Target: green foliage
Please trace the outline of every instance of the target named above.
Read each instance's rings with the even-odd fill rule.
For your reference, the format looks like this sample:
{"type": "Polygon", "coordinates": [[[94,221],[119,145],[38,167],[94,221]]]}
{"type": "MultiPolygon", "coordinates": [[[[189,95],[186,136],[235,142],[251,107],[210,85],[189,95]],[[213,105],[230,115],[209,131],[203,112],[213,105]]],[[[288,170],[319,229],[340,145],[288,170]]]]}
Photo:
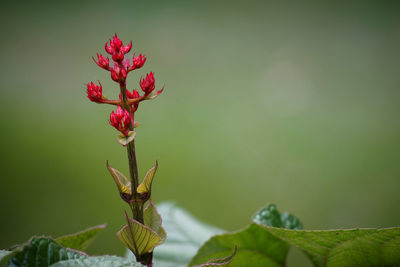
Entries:
{"type": "Polygon", "coordinates": [[[342,267],[351,266],[398,266],[400,263],[400,228],[374,229],[331,230],[321,230],[315,231],[301,230],[302,226],[300,221],[292,215],[285,213],[280,214],[275,205],[272,204],[262,209],[254,216],[253,221],[257,223],[267,231],[282,240],[298,247],[306,253],[315,265],[319,267],[326,266],[338,266],[342,267]]]}
{"type": "MultiPolygon", "coordinates": [[[[165,243],[161,246],[154,250],[154,266],[169,267],[186,267],[200,246],[211,237],[216,234],[220,234],[224,231],[200,222],[184,210],[171,203],[163,203],[158,205],[158,210],[163,219],[163,225],[167,233],[167,237],[165,243]]],[[[126,255],[130,258],[134,258],[131,252],[126,255]]],[[[230,249],[232,252],[233,246],[230,249]]]]}
{"type": "Polygon", "coordinates": [[[65,235],[55,240],[49,237],[33,237],[30,241],[23,245],[17,246],[12,251],[0,250],[0,267],[22,266],[27,267],[33,266],[37,267],[54,266],[127,266],[138,267],[142,265],[136,263],[125,259],[112,256],[102,257],[89,257],[84,253],[78,250],[86,249],[90,243],[106,226],[105,224],[92,227],[74,234],[65,235]]]}
{"type": "Polygon", "coordinates": [[[202,246],[190,263],[189,266],[205,262],[211,258],[215,258],[220,257],[236,245],[238,248],[237,255],[229,266],[272,266],[276,267],[281,266],[285,266],[285,262],[289,247],[287,243],[265,231],[259,224],[275,227],[280,227],[301,228],[301,222],[292,215],[285,213],[280,214],[275,205],[271,204],[260,210],[254,217],[255,222],[260,224],[254,223],[242,230],[236,232],[219,235],[213,237],[202,246]]]}
{"type": "Polygon", "coordinates": [[[45,267],[49,266],[56,267],[78,266],[85,267],[93,266],[104,267],[108,266],[134,267],[144,266],[134,260],[129,260],[124,258],[113,256],[90,257],[76,249],[85,249],[98,233],[102,231],[106,226],[105,224],[92,227],[77,233],[63,236],[55,240],[49,237],[34,237],[27,243],[17,247],[12,251],[0,250],[0,267],[14,267],[18,266],[29,267],[45,267]]]}
{"type": "Polygon", "coordinates": [[[130,260],[119,257],[113,256],[101,256],[97,257],[86,257],[82,258],[63,261],[58,262],[50,266],[53,267],[77,267],[75,266],[84,267],[141,267],[145,266],[141,264],[130,260]]]}
{"type": "Polygon", "coordinates": [[[251,224],[244,229],[237,232],[214,236],[199,249],[196,255],[192,260],[189,265],[190,266],[201,264],[208,261],[209,259],[222,257],[228,254],[236,244],[238,248],[236,256],[230,265],[231,267],[238,266],[254,266],[277,267],[285,266],[285,260],[290,246],[285,242],[269,233],[257,224],[251,224]]]}
{"type": "Polygon", "coordinates": [[[15,266],[34,267],[46,267],[56,262],[64,260],[73,259],[79,258],[84,256],[84,254],[79,252],[68,249],[63,247],[53,240],[53,239],[45,237],[38,238],[34,237],[30,241],[27,245],[20,247],[14,257],[9,261],[7,266],[11,267],[15,266]]]}
{"type": "MultiPolygon", "coordinates": [[[[217,263],[211,259],[226,257],[236,245],[237,249],[236,255],[230,263],[229,267],[242,266],[286,266],[286,258],[290,245],[295,245],[305,252],[317,267],[330,266],[336,267],[359,266],[400,266],[400,228],[373,229],[333,230],[318,231],[300,230],[302,226],[300,221],[293,215],[286,213],[280,213],[275,206],[271,204],[257,212],[249,226],[240,231],[224,234],[218,233],[202,245],[190,262],[188,266],[213,266],[208,264],[217,263]]],[[[187,265],[189,255],[200,246],[195,236],[206,239],[212,235],[212,227],[203,225],[196,220],[183,210],[170,203],[160,204],[159,212],[163,215],[164,223],[168,236],[165,245],[154,251],[155,266],[173,266],[182,267],[187,265]]],[[[224,264],[220,262],[220,266],[224,264]]]]}
{"type": "MultiPolygon", "coordinates": [[[[294,245],[300,248],[309,257],[316,267],[387,266],[400,266],[400,227],[380,229],[322,230],[301,230],[301,222],[295,217],[287,213],[280,213],[275,206],[271,204],[257,212],[253,219],[253,223],[239,231],[223,234],[222,230],[206,225],[197,221],[185,211],[170,203],[162,203],[158,209],[162,215],[168,235],[163,246],[154,251],[154,266],[167,267],[175,267],[194,266],[198,267],[215,266],[229,267],[242,266],[266,266],[281,267],[286,266],[286,258],[290,245],[294,245]]],[[[99,225],[74,234],[63,236],[55,240],[48,237],[34,237],[26,244],[16,247],[13,251],[0,250],[0,267],[29,266],[42,267],[49,266],[54,267],[85,266],[116,266],[137,267],[144,266],[135,261],[133,255],[129,253],[131,259],[109,256],[89,257],[84,253],[73,249],[85,249],[89,243],[106,225],[99,225]]],[[[165,238],[165,231],[161,225],[161,216],[151,201],[145,208],[144,216],[145,226],[131,219],[128,224],[118,234],[119,238],[123,240],[129,248],[138,254],[149,252],[165,238]],[[136,246],[130,241],[134,236],[136,246]]]]}
{"type": "Polygon", "coordinates": [[[363,229],[341,230],[329,230],[323,231],[317,230],[313,231],[303,230],[291,230],[269,227],[264,227],[265,230],[279,238],[302,249],[309,257],[315,265],[319,267],[326,266],[338,266],[342,267],[353,266],[400,266],[400,227],[381,229],[363,229]]]}
{"type": "Polygon", "coordinates": [[[64,247],[83,251],[88,247],[93,240],[106,226],[106,224],[103,224],[86,229],[77,233],[67,235],[60,237],[56,239],[57,242],[64,247]]]}

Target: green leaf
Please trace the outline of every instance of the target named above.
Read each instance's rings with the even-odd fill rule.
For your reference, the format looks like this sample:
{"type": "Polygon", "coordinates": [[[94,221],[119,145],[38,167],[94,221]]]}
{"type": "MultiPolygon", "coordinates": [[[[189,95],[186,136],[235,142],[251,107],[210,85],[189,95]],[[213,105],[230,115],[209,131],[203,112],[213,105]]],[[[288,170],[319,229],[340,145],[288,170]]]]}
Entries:
{"type": "Polygon", "coordinates": [[[253,218],[253,222],[267,226],[282,228],[291,229],[303,229],[302,224],[299,219],[292,215],[288,213],[280,213],[277,208],[275,204],[271,204],[259,210],[253,218]]]}
{"type": "Polygon", "coordinates": [[[156,245],[158,246],[162,244],[165,240],[167,235],[164,229],[161,225],[162,225],[162,219],[155,206],[152,201],[149,201],[148,204],[144,210],[144,224],[149,227],[155,232],[159,235],[160,239],[159,243],[156,245]]]}
{"type": "Polygon", "coordinates": [[[311,231],[307,230],[289,230],[277,228],[261,226],[267,231],[277,237],[298,247],[305,252],[316,266],[336,266],[340,267],[355,266],[400,266],[400,227],[380,229],[362,229],[340,230],[315,230],[311,231]]]}
{"type": "Polygon", "coordinates": [[[150,228],[144,225],[133,219],[128,218],[128,224],[124,226],[121,230],[117,232],[118,239],[136,255],[142,255],[153,250],[156,245],[160,242],[160,237],[150,228]]]}
{"type": "MultiPolygon", "coordinates": [[[[265,231],[262,227],[254,223],[243,230],[213,237],[202,246],[189,265],[193,265],[208,261],[207,259],[220,257],[227,254],[236,244],[238,248],[237,254],[230,266],[285,266],[285,262],[289,247],[287,243],[265,231]]],[[[253,219],[256,222],[260,224],[274,227],[301,228],[301,222],[295,217],[287,213],[280,213],[274,204],[271,204],[257,212],[253,219]]]]}
{"type": "Polygon", "coordinates": [[[155,173],[156,173],[158,167],[158,163],[156,160],[156,163],[146,174],[141,184],[138,186],[137,191],[139,194],[148,193],[150,194],[151,192],[151,188],[155,173]]]}
{"type": "MultiPolygon", "coordinates": [[[[165,243],[161,246],[157,247],[154,251],[153,257],[154,261],[154,266],[169,267],[186,267],[200,246],[212,236],[223,232],[223,230],[208,225],[200,222],[183,209],[172,203],[165,203],[167,202],[157,205],[159,213],[160,213],[163,219],[163,226],[168,234],[165,243]]],[[[128,250],[127,257],[132,258],[135,256],[128,250]]]]}
{"type": "Polygon", "coordinates": [[[129,197],[130,197],[132,192],[131,189],[131,183],[129,179],[122,173],[118,170],[112,167],[108,164],[108,161],[106,161],[106,165],[117,186],[119,192],[122,198],[125,199],[124,196],[129,197]]]}
{"type": "Polygon", "coordinates": [[[41,267],[46,267],[56,262],[63,260],[74,259],[84,257],[85,253],[79,253],[79,252],[64,248],[52,239],[44,237],[39,238],[33,237],[28,245],[23,246],[19,252],[9,261],[8,266],[41,267]]]}
{"type": "Polygon", "coordinates": [[[314,231],[300,230],[302,226],[299,220],[295,217],[286,213],[281,214],[277,211],[276,206],[272,204],[262,209],[254,216],[253,220],[270,233],[279,238],[302,249],[309,257],[316,266],[336,266],[340,267],[353,266],[396,266],[400,265],[400,228],[376,229],[331,230],[320,230],[314,231]],[[282,226],[289,229],[278,228],[282,226]]]}
{"type": "Polygon", "coordinates": [[[98,225],[76,233],[63,236],[56,239],[57,242],[64,247],[65,247],[77,250],[84,251],[98,234],[106,227],[106,223],[102,225],[98,225]]]}
{"type": "Polygon", "coordinates": [[[121,145],[125,146],[129,143],[133,141],[135,139],[136,133],[135,131],[130,131],[128,134],[128,136],[126,136],[123,134],[122,133],[117,135],[117,140],[121,145]]]}
{"type": "Polygon", "coordinates": [[[115,256],[100,256],[98,257],[84,257],[82,258],[63,261],[61,261],[51,265],[50,267],[77,267],[75,266],[84,267],[141,267],[145,266],[141,264],[127,259],[115,256]]]}
{"type": "Polygon", "coordinates": [[[235,246],[233,251],[232,254],[226,257],[217,259],[214,259],[207,261],[207,263],[199,265],[194,266],[197,267],[204,267],[213,266],[226,267],[231,263],[237,252],[237,246],[235,246]]]}
{"type": "Polygon", "coordinates": [[[250,224],[249,226],[242,230],[236,232],[219,235],[213,237],[202,246],[190,263],[189,266],[197,265],[208,261],[209,259],[222,257],[231,251],[232,248],[237,244],[238,250],[236,255],[230,266],[255,266],[276,267],[285,266],[285,260],[289,249],[289,245],[266,231],[260,226],[256,224],[250,224]]]}

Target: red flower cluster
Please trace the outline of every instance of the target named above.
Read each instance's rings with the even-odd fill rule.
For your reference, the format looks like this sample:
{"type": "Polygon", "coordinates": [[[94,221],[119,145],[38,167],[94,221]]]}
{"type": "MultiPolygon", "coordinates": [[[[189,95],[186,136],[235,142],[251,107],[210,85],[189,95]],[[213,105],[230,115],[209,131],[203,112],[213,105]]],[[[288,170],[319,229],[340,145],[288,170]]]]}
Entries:
{"type": "Polygon", "coordinates": [[[128,135],[132,121],[130,113],[127,110],[123,109],[119,106],[118,105],[116,112],[112,111],[110,115],[110,124],[126,136],[128,136],[128,135]]]}
{"type": "Polygon", "coordinates": [[[100,82],[99,81],[99,86],[98,86],[92,82],[87,84],[87,95],[90,100],[94,102],[100,102],[102,99],[102,86],[100,82]]]}
{"type": "Polygon", "coordinates": [[[94,102],[118,105],[116,113],[112,112],[110,116],[110,124],[125,135],[127,135],[129,131],[133,130],[133,121],[134,113],[137,109],[140,101],[152,99],[160,94],[164,90],[162,89],[154,92],[155,84],[154,74],[152,71],[144,77],[140,79],[140,86],[144,94],[141,96],[138,91],[134,90],[130,91],[126,89],[126,79],[129,72],[142,67],[145,63],[147,58],[144,54],[139,54],[138,56],[134,53],[131,61],[126,55],[132,48],[132,42],[125,46],[116,34],[105,45],[105,49],[108,54],[110,54],[114,62],[110,68],[110,59],[101,54],[97,54],[97,61],[93,56],[93,59],[98,66],[108,71],[110,71],[112,80],[119,84],[121,92],[119,96],[119,100],[109,100],[102,95],[102,86],[97,86],[92,82],[87,85],[87,94],[89,99],[94,102]],[[121,109],[121,105],[123,107],[131,106],[130,110],[121,109]],[[124,92],[125,98],[120,95],[124,92]]]}

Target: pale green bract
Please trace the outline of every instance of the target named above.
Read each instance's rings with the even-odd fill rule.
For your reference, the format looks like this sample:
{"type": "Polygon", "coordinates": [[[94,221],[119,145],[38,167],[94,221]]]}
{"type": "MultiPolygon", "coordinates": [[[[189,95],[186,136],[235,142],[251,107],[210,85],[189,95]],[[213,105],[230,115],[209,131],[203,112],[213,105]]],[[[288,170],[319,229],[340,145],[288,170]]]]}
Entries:
{"type": "Polygon", "coordinates": [[[146,174],[141,184],[138,186],[137,191],[139,194],[147,193],[151,194],[151,189],[153,180],[158,167],[158,163],[156,160],[156,163],[146,174]]]}
{"type": "Polygon", "coordinates": [[[128,134],[128,136],[126,136],[123,134],[122,133],[117,135],[117,140],[121,145],[125,146],[134,140],[136,136],[136,132],[134,131],[130,131],[128,134]]]}

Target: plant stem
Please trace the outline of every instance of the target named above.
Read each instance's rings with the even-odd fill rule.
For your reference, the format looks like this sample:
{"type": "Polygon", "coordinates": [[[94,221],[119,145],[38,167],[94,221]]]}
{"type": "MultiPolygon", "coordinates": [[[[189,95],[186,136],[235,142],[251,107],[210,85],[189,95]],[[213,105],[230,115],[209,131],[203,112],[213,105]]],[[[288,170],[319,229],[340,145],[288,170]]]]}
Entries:
{"type": "MultiPolygon", "coordinates": [[[[130,173],[131,184],[132,200],[130,201],[130,205],[132,212],[133,218],[140,223],[144,224],[143,213],[144,200],[142,200],[137,192],[137,188],[139,184],[139,179],[137,163],[136,156],[135,144],[135,140],[132,140],[127,146],[128,161],[130,173]]],[[[134,112],[131,111],[130,103],[129,103],[126,92],[126,80],[120,82],[121,98],[121,103],[122,107],[130,113],[132,118],[130,129],[131,131],[134,130],[134,112]]],[[[149,267],[153,267],[152,260],[153,253],[150,252],[143,255],[135,255],[137,261],[149,267]]],[[[121,69],[123,67],[121,63],[119,63],[121,69]]]]}
{"type": "MultiPolygon", "coordinates": [[[[132,210],[133,218],[139,222],[143,224],[143,207],[144,203],[139,197],[137,192],[137,188],[139,184],[138,170],[136,157],[135,144],[134,139],[132,142],[128,143],[127,147],[128,161],[130,173],[131,183],[132,200],[130,204],[132,210]]],[[[124,81],[120,83],[121,97],[122,107],[130,113],[131,112],[126,93],[126,82],[124,81]]],[[[130,131],[134,129],[133,120],[133,114],[131,114],[132,118],[132,122],[130,127],[130,131]]]]}
{"type": "Polygon", "coordinates": [[[143,224],[143,202],[138,196],[137,192],[137,188],[139,183],[138,176],[138,170],[135,151],[135,147],[134,140],[128,144],[127,147],[128,160],[129,164],[130,173],[132,189],[132,198],[131,207],[134,219],[143,224]]]}

